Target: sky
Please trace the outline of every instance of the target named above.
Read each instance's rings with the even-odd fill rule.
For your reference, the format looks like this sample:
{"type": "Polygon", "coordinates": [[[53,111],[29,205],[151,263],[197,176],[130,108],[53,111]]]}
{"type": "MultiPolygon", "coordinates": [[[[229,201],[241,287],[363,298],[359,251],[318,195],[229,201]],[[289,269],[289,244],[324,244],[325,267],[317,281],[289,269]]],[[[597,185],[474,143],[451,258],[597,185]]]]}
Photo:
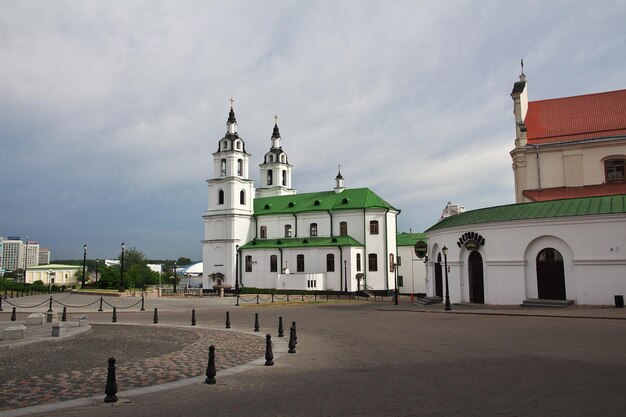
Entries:
{"type": "Polygon", "coordinates": [[[522,57],[531,101],[622,89],[626,88],[626,1],[368,1],[182,1],[2,0],[0,10],[0,236],[27,236],[51,250],[52,259],[82,259],[84,243],[88,245],[88,259],[118,257],[121,242],[141,250],[150,259],[202,258],[203,216],[208,204],[206,179],[212,177],[212,155],[224,133],[232,96],[240,134],[250,155],[251,178],[259,185],[259,164],[270,146],[274,115],[278,114],[283,147],[293,167],[292,185],[300,192],[332,190],[339,163],[347,188],[368,187],[399,210],[398,231],[422,232],[435,223],[448,201],[473,209],[515,202],[510,155],[515,135],[511,90],[520,73],[522,57]]]}

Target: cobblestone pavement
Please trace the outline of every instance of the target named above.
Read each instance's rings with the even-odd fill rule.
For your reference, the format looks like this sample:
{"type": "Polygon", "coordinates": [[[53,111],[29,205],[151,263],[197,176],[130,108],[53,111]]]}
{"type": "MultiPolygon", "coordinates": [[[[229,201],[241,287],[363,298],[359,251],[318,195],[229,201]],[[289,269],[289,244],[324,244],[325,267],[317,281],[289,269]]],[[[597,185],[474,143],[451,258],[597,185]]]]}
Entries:
{"type": "Polygon", "coordinates": [[[103,394],[107,376],[108,356],[117,357],[116,370],[118,391],[123,391],[135,388],[152,386],[182,379],[204,375],[208,360],[208,345],[216,345],[216,367],[218,371],[248,362],[264,355],[265,344],[263,338],[243,333],[202,328],[148,327],[141,326],[96,324],[87,332],[70,339],[43,342],[26,345],[4,347],[0,356],[0,366],[3,381],[0,385],[0,410],[19,408],[80,398],[103,394]]]}

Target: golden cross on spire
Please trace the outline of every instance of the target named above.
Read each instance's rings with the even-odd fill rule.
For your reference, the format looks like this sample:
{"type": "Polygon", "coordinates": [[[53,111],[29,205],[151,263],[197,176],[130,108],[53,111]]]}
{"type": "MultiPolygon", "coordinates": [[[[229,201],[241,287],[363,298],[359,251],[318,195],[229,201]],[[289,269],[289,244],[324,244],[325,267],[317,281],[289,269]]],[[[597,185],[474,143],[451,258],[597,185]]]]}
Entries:
{"type": "Polygon", "coordinates": [[[276,113],[274,117],[275,121],[275,124],[279,123],[278,122],[278,116],[276,113]]]}
{"type": "Polygon", "coordinates": [[[230,101],[230,105],[232,109],[233,108],[234,102],[234,100],[232,96],[229,101],[230,101]]]}

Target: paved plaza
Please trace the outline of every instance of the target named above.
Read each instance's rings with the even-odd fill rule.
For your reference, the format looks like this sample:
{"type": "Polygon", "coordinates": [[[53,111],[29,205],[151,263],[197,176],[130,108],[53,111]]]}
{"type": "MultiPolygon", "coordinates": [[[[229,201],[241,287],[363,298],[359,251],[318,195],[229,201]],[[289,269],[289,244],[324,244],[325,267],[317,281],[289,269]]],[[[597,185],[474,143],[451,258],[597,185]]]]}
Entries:
{"type": "MultiPolygon", "coordinates": [[[[626,310],[611,308],[573,308],[554,310],[532,310],[515,307],[453,306],[453,312],[444,312],[441,306],[416,307],[406,299],[397,306],[390,302],[269,303],[234,306],[234,299],[181,297],[177,299],[146,299],[144,312],[137,307],[117,310],[118,323],[111,323],[111,308],[98,312],[98,305],[68,310],[68,326],[86,314],[92,327],[86,332],[61,339],[40,340],[18,345],[0,341],[0,365],[1,379],[0,415],[73,416],[319,416],[561,416],[626,415],[626,400],[622,394],[626,381],[626,310]],[[108,356],[118,357],[118,403],[103,404],[108,356]],[[278,317],[283,316],[287,337],[291,321],[297,321],[298,337],[297,354],[286,354],[286,340],[277,338],[278,317]],[[209,343],[217,346],[217,385],[203,384],[209,343]],[[274,367],[263,367],[265,333],[272,333],[276,351],[274,367]],[[230,311],[232,330],[224,330],[225,311],[230,311]],[[253,332],[255,312],[259,314],[260,332],[253,332]],[[159,308],[159,324],[153,324],[153,308],[159,308]],[[192,308],[196,310],[197,326],[190,326],[192,308]]],[[[61,294],[66,305],[88,304],[89,296],[61,294]]],[[[21,306],[45,300],[45,296],[9,300],[21,306]]],[[[4,302],[0,322],[5,328],[10,322],[10,306],[4,302]]],[[[18,323],[33,311],[47,311],[48,304],[38,309],[18,310],[18,323]]],[[[131,299],[113,299],[110,304],[131,305],[131,299]]]]}

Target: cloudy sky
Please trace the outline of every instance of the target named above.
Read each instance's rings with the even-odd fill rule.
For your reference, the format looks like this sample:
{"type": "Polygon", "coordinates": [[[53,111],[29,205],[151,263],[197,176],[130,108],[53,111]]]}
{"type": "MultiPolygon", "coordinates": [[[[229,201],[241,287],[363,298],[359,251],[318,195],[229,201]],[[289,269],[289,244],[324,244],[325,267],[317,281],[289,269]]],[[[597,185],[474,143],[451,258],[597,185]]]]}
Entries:
{"type": "Polygon", "coordinates": [[[52,259],[82,258],[82,244],[89,245],[88,258],[118,256],[121,242],[141,250],[150,258],[201,258],[202,217],[208,202],[206,179],[212,175],[212,155],[225,131],[230,96],[234,97],[239,131],[251,156],[252,179],[259,181],[258,164],[270,145],[274,113],[278,113],[283,145],[294,168],[293,183],[300,193],[333,189],[338,163],[348,187],[369,187],[400,210],[399,231],[422,231],[436,222],[448,200],[470,209],[515,202],[509,152],[513,147],[514,123],[510,93],[524,59],[531,101],[626,88],[626,2],[622,1],[251,1],[43,1],[5,0],[0,3],[0,236],[27,236],[52,250],[52,259]]]}

